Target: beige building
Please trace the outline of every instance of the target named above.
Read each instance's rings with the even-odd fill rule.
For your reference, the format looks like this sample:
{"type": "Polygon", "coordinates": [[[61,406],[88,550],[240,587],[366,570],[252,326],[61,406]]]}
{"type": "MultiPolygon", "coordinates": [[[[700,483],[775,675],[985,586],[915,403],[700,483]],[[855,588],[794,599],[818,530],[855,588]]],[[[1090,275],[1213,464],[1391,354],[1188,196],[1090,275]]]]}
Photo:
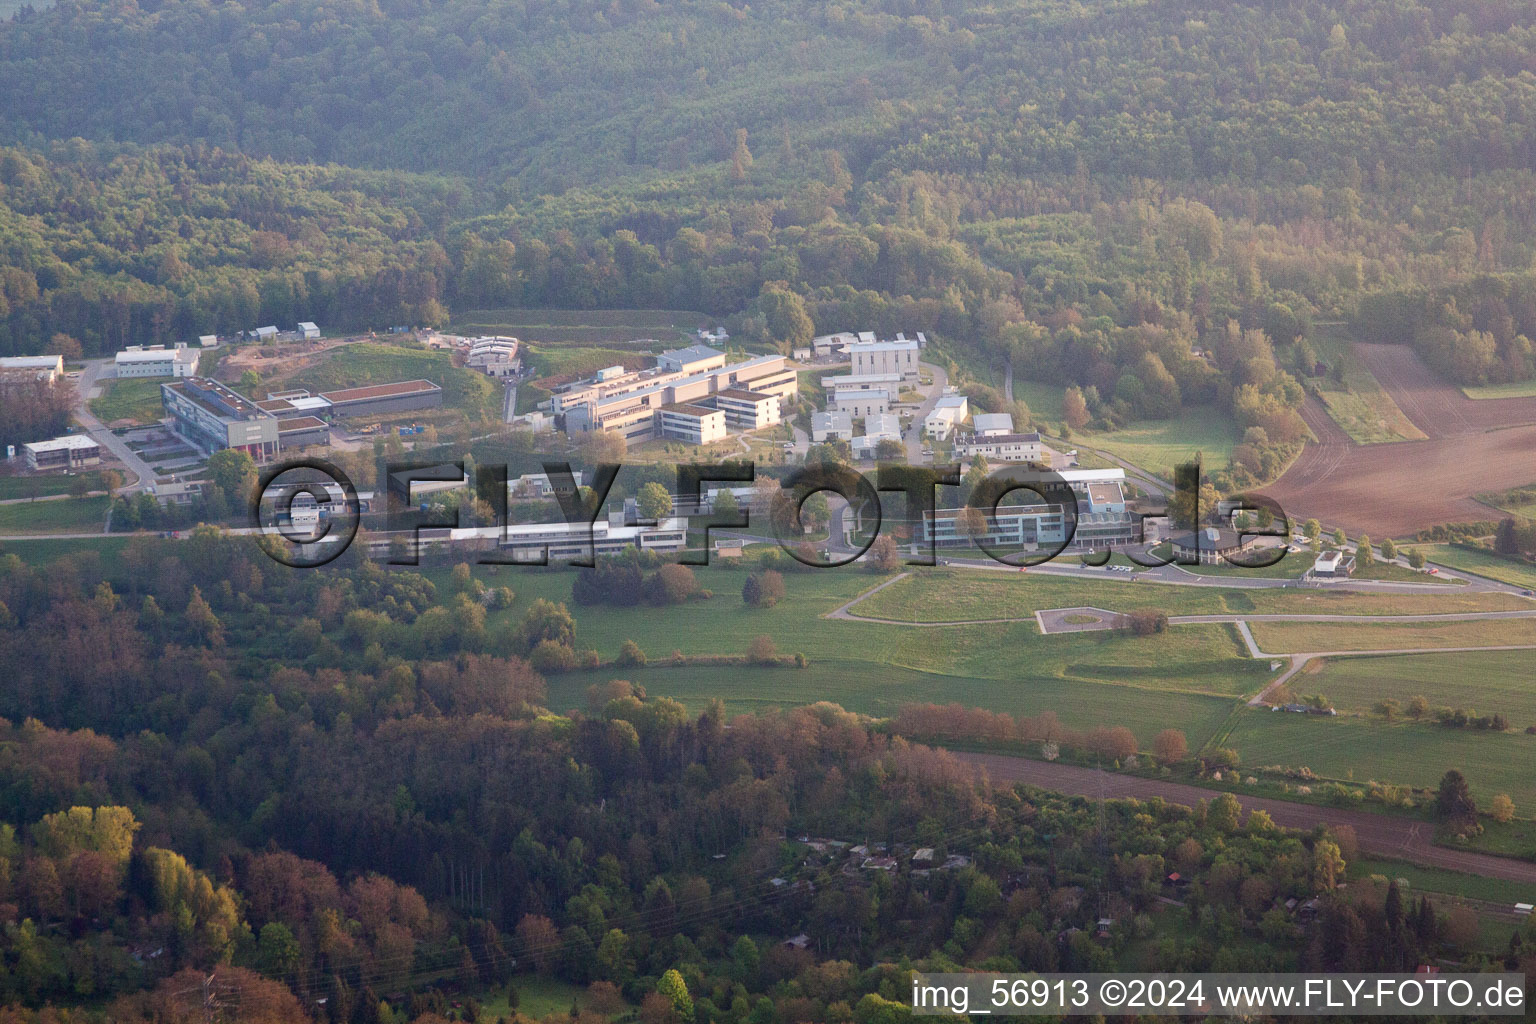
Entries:
{"type": "Polygon", "coordinates": [[[658,436],[672,440],[679,440],[698,445],[709,444],[727,436],[725,413],[718,409],[688,404],[676,404],[662,407],[656,414],[656,428],[658,436]]]}
{"type": "Polygon", "coordinates": [[[914,381],[918,379],[920,346],[917,340],[901,338],[893,341],[861,342],[848,346],[847,351],[851,361],[851,372],[854,376],[877,374],[896,374],[905,380],[914,381]]]}

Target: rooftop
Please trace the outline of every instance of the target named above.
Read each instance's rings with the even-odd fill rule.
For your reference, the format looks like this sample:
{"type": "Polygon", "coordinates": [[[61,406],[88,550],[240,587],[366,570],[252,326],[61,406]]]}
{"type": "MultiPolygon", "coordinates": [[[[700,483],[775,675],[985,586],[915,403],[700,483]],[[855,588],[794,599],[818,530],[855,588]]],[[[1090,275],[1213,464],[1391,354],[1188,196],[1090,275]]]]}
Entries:
{"type": "Polygon", "coordinates": [[[209,378],[192,376],[161,384],[162,392],[168,389],[177,393],[219,416],[241,420],[250,420],[270,416],[266,411],[220,382],[209,378]]]}
{"type": "Polygon", "coordinates": [[[155,362],[167,359],[186,360],[194,360],[199,357],[196,350],[184,348],[169,349],[163,346],[132,348],[115,353],[115,363],[142,362],[155,362]]]}
{"type": "Polygon", "coordinates": [[[769,394],[738,388],[729,388],[716,392],[716,397],[731,398],[744,401],[761,402],[772,400],[775,396],[769,394]]]}
{"type": "Polygon", "coordinates": [[[967,442],[975,444],[1038,444],[1041,440],[1041,434],[1032,432],[1030,433],[1020,433],[998,434],[984,436],[977,434],[970,435],[967,442]]]}
{"type": "Polygon", "coordinates": [[[661,407],[662,412],[672,412],[695,416],[724,415],[720,410],[705,407],[686,403],[679,403],[661,407]]]}
{"type": "Polygon", "coordinates": [[[86,435],[67,435],[51,439],[33,442],[25,444],[24,448],[34,453],[40,453],[65,450],[80,450],[98,447],[97,443],[86,435]]]}
{"type": "Polygon", "coordinates": [[[664,351],[659,358],[685,363],[693,362],[723,356],[724,353],[701,343],[681,349],[664,351]]]}
{"type": "Polygon", "coordinates": [[[966,396],[957,394],[942,396],[935,405],[935,411],[946,409],[957,409],[967,404],[966,396]]]}
{"type": "Polygon", "coordinates": [[[280,420],[278,424],[278,430],[280,434],[297,431],[313,429],[326,426],[325,421],[313,416],[304,416],[280,420]]]}

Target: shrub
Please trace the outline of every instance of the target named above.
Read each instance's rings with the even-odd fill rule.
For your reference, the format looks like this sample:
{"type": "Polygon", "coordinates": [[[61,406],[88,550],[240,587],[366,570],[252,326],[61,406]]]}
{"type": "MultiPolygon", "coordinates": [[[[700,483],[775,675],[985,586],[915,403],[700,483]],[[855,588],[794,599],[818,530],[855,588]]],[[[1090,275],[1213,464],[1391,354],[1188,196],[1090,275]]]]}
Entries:
{"type": "Polygon", "coordinates": [[[765,665],[776,664],[778,660],[778,653],[772,638],[766,635],[759,635],[753,639],[748,649],[747,656],[748,660],[755,664],[765,665]]]}
{"type": "Polygon", "coordinates": [[[553,673],[567,671],[574,668],[577,660],[575,652],[570,646],[551,640],[542,640],[534,648],[529,657],[530,663],[541,673],[553,673]]]}
{"type": "Polygon", "coordinates": [[[646,596],[650,603],[660,605],[680,604],[690,599],[698,591],[698,584],[693,570],[687,566],[676,564],[662,565],[646,582],[646,596]]]}
{"type": "Polygon", "coordinates": [[[774,570],[764,570],[748,577],[744,584],[742,593],[744,602],[750,606],[757,608],[771,608],[785,597],[785,587],[782,575],[774,570]]]}
{"type": "Polygon", "coordinates": [[[1168,618],[1167,613],[1156,609],[1139,609],[1129,614],[1129,628],[1136,636],[1148,636],[1164,632],[1168,626],[1168,618]]]}

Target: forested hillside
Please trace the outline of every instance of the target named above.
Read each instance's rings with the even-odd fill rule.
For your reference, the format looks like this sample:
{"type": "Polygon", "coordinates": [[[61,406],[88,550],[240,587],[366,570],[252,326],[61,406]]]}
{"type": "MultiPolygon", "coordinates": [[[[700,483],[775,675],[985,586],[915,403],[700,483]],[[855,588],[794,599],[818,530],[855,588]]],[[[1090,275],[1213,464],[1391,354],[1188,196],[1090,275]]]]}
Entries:
{"type": "Polygon", "coordinates": [[[1314,319],[1356,316],[1362,296],[1393,293],[1397,316],[1366,306],[1367,329],[1406,342],[1425,315],[1458,334],[1418,338],[1435,363],[1470,384],[1525,379],[1534,372],[1520,302],[1536,236],[1536,11],[1516,1],[1186,4],[1011,2],[600,3],[68,2],[0,24],[0,136],[14,145],[0,161],[3,351],[36,351],[64,332],[93,350],[306,318],[339,328],[442,322],[456,310],[512,306],[690,308],[727,318],[737,339],[782,346],[822,329],[927,330],[970,361],[997,366],[1009,356],[1027,377],[1082,389],[1087,413],[1100,426],[1171,415],[1185,403],[1221,403],[1282,447],[1302,432],[1295,414],[1244,415],[1239,401],[1294,409],[1317,357],[1304,339],[1314,319]],[[1192,347],[1221,352],[1232,320],[1240,342],[1229,360],[1193,358],[1192,347]],[[1446,312],[1446,296],[1470,289],[1481,298],[1446,312]],[[1448,337],[1472,356],[1440,354],[1448,337]]]}

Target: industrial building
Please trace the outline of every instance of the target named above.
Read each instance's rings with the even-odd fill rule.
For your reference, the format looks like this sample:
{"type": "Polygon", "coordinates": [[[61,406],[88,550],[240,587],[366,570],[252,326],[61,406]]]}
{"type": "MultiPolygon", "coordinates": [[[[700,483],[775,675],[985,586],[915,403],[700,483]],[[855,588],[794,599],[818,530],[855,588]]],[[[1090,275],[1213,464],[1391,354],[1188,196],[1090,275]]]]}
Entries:
{"type": "Polygon", "coordinates": [[[278,418],[214,379],[193,376],[161,384],[162,403],[166,412],[172,419],[172,430],[190,445],[205,454],[227,449],[244,450],[260,463],[274,456],[279,449],[278,418]]]}
{"type": "Polygon", "coordinates": [[[896,340],[882,341],[861,341],[847,346],[846,350],[851,362],[852,375],[893,374],[904,380],[917,381],[919,374],[920,345],[918,341],[899,335],[896,340]]]}
{"type": "Polygon", "coordinates": [[[864,460],[874,459],[880,442],[884,440],[901,441],[900,417],[887,413],[874,415],[867,418],[865,424],[865,434],[852,439],[851,444],[852,452],[855,459],[864,460]]]}
{"type": "Polygon", "coordinates": [[[332,416],[348,418],[389,416],[398,413],[442,407],[442,388],[429,380],[418,380],[366,386],[320,393],[320,397],[330,403],[332,416]]]}
{"type": "Polygon", "coordinates": [[[1015,433],[1012,415],[1008,413],[978,413],[973,418],[973,429],[975,436],[984,437],[1006,435],[1015,433]]]}
{"type": "Polygon", "coordinates": [[[297,325],[297,335],[302,340],[318,340],[320,337],[320,331],[317,325],[312,322],[299,322],[297,325]]]}
{"type": "Polygon", "coordinates": [[[64,470],[69,471],[100,464],[100,446],[86,435],[67,435],[47,440],[27,443],[22,446],[29,470],[43,472],[64,470]]]}
{"type": "Polygon", "coordinates": [[[818,444],[833,440],[851,440],[853,433],[852,417],[849,413],[833,411],[812,413],[812,440],[818,444]]]}
{"type": "Polygon", "coordinates": [[[196,375],[200,356],[199,351],[180,343],[169,349],[162,345],[152,346],[131,346],[117,353],[114,358],[117,378],[189,377],[196,375]]]}
{"type": "Polygon", "coordinates": [[[829,402],[829,408],[833,411],[847,414],[857,418],[866,418],[889,413],[893,396],[889,391],[875,389],[838,392],[829,402]]]}
{"type": "MultiPolygon", "coordinates": [[[[1067,474],[1056,474],[1070,485],[1076,496],[1076,526],[1070,545],[1078,549],[1100,549],[1141,542],[1141,517],[1128,510],[1120,484],[1124,470],[1082,471],[1069,479],[1067,474]]],[[[990,518],[984,539],[992,547],[1024,548],[1059,545],[1067,539],[1067,515],[1061,504],[1033,503],[1000,506],[995,517],[990,518]]],[[[931,534],[939,547],[964,546],[974,542],[960,525],[960,508],[938,510],[917,526],[916,537],[923,544],[931,534]]],[[[1012,493],[1027,497],[1032,492],[1020,490],[1012,493]]]]}
{"type": "Polygon", "coordinates": [[[55,354],[35,356],[0,357],[0,373],[19,376],[28,375],[51,382],[63,375],[64,365],[62,356],[55,354]]]}
{"type": "Polygon", "coordinates": [[[947,394],[939,399],[934,408],[924,420],[924,429],[928,435],[937,440],[945,440],[969,415],[968,399],[962,394],[947,394]]]}
{"type": "Polygon", "coordinates": [[[465,366],[483,372],[489,376],[501,378],[513,375],[521,365],[518,357],[520,345],[518,338],[502,336],[485,336],[469,340],[465,360],[465,366]]]}
{"type": "Polygon", "coordinates": [[[723,367],[726,361],[725,353],[705,345],[701,344],[682,349],[663,352],[658,358],[658,367],[663,371],[693,374],[723,367]]]}
{"type": "Polygon", "coordinates": [[[328,445],[330,441],[330,427],[325,421],[315,416],[308,415],[288,418],[279,420],[278,429],[280,448],[286,450],[312,445],[328,445]]]}

